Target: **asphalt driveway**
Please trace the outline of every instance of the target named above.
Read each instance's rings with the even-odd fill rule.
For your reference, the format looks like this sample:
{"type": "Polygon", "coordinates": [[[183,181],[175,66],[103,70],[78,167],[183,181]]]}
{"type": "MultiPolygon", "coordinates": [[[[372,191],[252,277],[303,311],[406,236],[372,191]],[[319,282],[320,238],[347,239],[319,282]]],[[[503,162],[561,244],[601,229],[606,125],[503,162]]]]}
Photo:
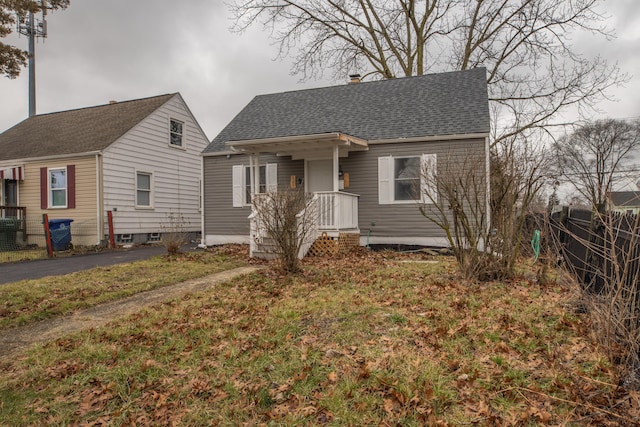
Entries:
{"type": "MultiPolygon", "coordinates": [[[[36,279],[48,276],[62,275],[102,266],[106,266],[146,259],[166,252],[165,246],[160,245],[143,246],[124,249],[110,250],[102,252],[48,259],[44,259],[12,263],[0,263],[0,285],[21,280],[36,279]]],[[[182,251],[191,250],[188,246],[182,251]]]]}

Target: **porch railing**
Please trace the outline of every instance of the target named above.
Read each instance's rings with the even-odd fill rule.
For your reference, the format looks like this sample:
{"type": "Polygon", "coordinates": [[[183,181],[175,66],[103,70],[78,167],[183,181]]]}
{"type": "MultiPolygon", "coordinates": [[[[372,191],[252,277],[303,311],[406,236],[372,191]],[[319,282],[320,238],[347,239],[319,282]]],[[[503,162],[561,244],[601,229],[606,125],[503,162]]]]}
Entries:
{"type": "Polygon", "coordinates": [[[319,204],[318,208],[319,214],[319,230],[333,230],[358,229],[358,195],[342,192],[316,192],[319,204]]]}
{"type": "MultiPolygon", "coordinates": [[[[263,204],[262,208],[268,212],[269,208],[265,207],[264,203],[270,203],[269,198],[259,193],[259,195],[254,195],[254,202],[251,213],[248,218],[250,222],[250,257],[254,257],[254,254],[263,253],[264,256],[274,251],[273,242],[263,221],[275,218],[269,218],[269,214],[261,215],[256,209],[256,204],[263,204]]],[[[298,252],[298,258],[301,259],[305,257],[312,245],[319,235],[318,226],[318,217],[317,213],[318,205],[318,196],[314,195],[313,199],[309,203],[306,208],[296,214],[296,218],[297,236],[302,239],[301,245],[298,252]]]]}

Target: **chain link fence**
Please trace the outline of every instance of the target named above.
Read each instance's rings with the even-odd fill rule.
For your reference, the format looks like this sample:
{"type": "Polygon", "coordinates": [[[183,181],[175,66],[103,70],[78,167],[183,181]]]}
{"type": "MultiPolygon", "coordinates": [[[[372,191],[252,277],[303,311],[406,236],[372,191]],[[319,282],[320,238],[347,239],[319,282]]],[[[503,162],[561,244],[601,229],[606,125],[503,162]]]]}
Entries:
{"type": "Polygon", "coordinates": [[[37,216],[17,218],[18,217],[8,217],[0,218],[0,262],[11,262],[43,258],[47,257],[46,241],[42,216],[37,216]]]}
{"type": "MultiPolygon", "coordinates": [[[[46,233],[42,215],[34,215],[23,217],[0,217],[0,263],[39,259],[48,257],[46,233]]],[[[97,220],[93,219],[81,221],[77,221],[69,219],[60,226],[52,225],[51,236],[54,250],[53,255],[58,256],[67,253],[72,249],[77,252],[100,247],[105,243],[98,238],[99,233],[97,220]],[[66,237],[70,237],[67,241],[66,237]]],[[[50,224],[60,220],[48,219],[50,224]]]]}

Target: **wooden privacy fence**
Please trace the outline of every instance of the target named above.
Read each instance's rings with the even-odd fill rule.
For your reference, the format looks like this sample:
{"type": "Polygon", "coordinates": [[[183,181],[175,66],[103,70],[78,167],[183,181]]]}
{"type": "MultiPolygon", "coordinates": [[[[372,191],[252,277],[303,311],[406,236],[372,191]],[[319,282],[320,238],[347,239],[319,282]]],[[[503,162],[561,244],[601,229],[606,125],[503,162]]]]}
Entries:
{"type": "Polygon", "coordinates": [[[559,245],[560,251],[565,261],[586,289],[599,294],[615,280],[626,289],[640,290],[640,234],[640,229],[637,215],[610,212],[601,214],[592,214],[590,210],[565,208],[551,215],[550,226],[554,239],[559,245]]]}

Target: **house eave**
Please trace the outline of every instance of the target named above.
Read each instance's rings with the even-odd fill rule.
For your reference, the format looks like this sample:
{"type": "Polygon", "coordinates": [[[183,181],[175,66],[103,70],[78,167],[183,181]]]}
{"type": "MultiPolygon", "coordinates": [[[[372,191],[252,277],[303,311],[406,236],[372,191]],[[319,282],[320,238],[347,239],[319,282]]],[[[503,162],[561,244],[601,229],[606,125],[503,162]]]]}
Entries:
{"type": "MultiPolygon", "coordinates": [[[[356,151],[364,151],[368,150],[368,141],[339,132],[329,132],[331,133],[299,135],[268,138],[248,140],[228,141],[225,144],[232,152],[248,154],[271,153],[281,156],[291,156],[292,159],[302,159],[310,156],[317,157],[319,154],[331,157],[334,147],[338,148],[341,156],[346,156],[349,152],[356,151]]],[[[227,155],[231,154],[228,150],[225,152],[218,152],[217,155],[227,155]]]]}
{"type": "Polygon", "coordinates": [[[12,159],[0,160],[0,166],[4,166],[5,164],[16,163],[24,163],[40,161],[44,161],[66,159],[84,157],[99,155],[102,155],[102,150],[95,150],[93,151],[78,153],[63,154],[47,156],[32,157],[26,158],[12,159]]]}
{"type": "Polygon", "coordinates": [[[223,151],[209,152],[205,152],[201,153],[202,158],[203,157],[219,157],[223,156],[240,155],[245,153],[229,150],[225,150],[223,151]]]}
{"type": "Polygon", "coordinates": [[[391,138],[385,139],[369,140],[368,144],[372,145],[379,144],[405,143],[418,142],[443,141],[475,139],[482,139],[484,144],[484,139],[490,135],[487,131],[482,133],[451,134],[449,135],[430,135],[417,137],[401,138],[391,138]]]}

